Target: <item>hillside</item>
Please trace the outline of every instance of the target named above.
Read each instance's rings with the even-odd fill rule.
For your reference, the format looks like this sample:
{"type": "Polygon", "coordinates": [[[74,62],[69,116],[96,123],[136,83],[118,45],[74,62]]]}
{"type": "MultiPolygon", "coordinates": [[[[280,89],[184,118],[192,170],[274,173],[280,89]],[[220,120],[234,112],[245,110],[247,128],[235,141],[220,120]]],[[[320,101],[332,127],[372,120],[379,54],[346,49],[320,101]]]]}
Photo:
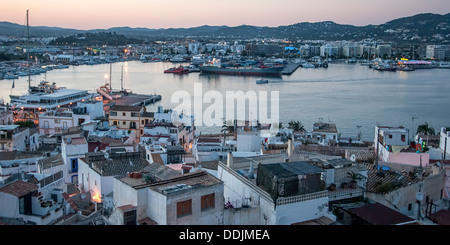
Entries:
{"type": "MultiPolygon", "coordinates": [[[[165,37],[185,37],[226,38],[286,38],[296,40],[300,39],[305,40],[311,39],[316,40],[359,40],[367,38],[374,38],[389,41],[439,42],[447,43],[450,36],[450,13],[444,15],[425,13],[393,20],[380,25],[357,26],[340,24],[330,21],[317,22],[313,23],[307,22],[298,23],[286,26],[270,27],[263,27],[244,25],[234,27],[222,26],[210,26],[206,25],[197,27],[187,28],[177,28],[157,29],[122,27],[116,27],[108,29],[80,30],[70,29],[55,27],[30,27],[30,35],[34,37],[54,37],[72,35],[91,32],[110,32],[126,36],[130,38],[138,38],[143,39],[165,37]]],[[[22,25],[6,22],[0,22],[0,35],[22,37],[26,36],[26,28],[22,25]]]]}

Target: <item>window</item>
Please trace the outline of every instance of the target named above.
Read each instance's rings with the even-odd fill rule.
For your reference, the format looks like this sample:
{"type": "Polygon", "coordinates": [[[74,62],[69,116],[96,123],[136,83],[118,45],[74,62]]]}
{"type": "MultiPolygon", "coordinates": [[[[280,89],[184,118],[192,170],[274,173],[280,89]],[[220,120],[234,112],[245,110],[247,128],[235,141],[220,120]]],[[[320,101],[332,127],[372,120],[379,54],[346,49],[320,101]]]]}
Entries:
{"type": "Polygon", "coordinates": [[[121,114],[124,116],[126,116],[126,113],[124,112],[121,114]]]}
{"type": "Polygon", "coordinates": [[[405,135],[401,135],[401,141],[405,142],[406,138],[406,136],[405,135]]]}
{"type": "Polygon", "coordinates": [[[190,199],[185,201],[179,202],[177,202],[177,218],[178,218],[192,214],[192,200],[190,199]]]}
{"type": "Polygon", "coordinates": [[[131,117],[139,117],[139,113],[133,112],[131,113],[131,117]]]}
{"type": "Polygon", "coordinates": [[[124,121],[121,123],[124,125],[126,125],[126,122],[124,121]]]}
{"type": "Polygon", "coordinates": [[[113,121],[113,126],[118,126],[118,121],[113,121]]]}
{"type": "Polygon", "coordinates": [[[124,221],[124,225],[136,225],[136,210],[132,210],[130,211],[124,212],[123,215],[124,221]]]}
{"type": "Polygon", "coordinates": [[[117,116],[117,112],[113,111],[111,113],[110,111],[110,116],[117,116]]]}
{"type": "Polygon", "coordinates": [[[215,206],[215,194],[213,193],[211,194],[202,196],[201,199],[201,211],[202,211],[214,208],[215,206]]]}

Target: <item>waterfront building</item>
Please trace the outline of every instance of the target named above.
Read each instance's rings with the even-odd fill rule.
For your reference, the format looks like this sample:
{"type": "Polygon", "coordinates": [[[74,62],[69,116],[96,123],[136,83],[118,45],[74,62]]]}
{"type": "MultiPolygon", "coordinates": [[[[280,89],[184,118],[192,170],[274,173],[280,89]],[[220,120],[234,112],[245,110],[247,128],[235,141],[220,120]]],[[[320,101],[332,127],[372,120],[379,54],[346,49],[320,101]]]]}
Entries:
{"type": "Polygon", "coordinates": [[[440,60],[449,59],[450,57],[450,45],[427,45],[426,48],[426,59],[433,59],[440,60]]]}
{"type": "Polygon", "coordinates": [[[384,44],[382,45],[377,45],[376,49],[376,53],[377,57],[384,59],[390,58],[392,53],[391,49],[391,45],[389,44],[384,44]]]}
{"type": "Polygon", "coordinates": [[[325,44],[327,45],[320,46],[320,56],[323,57],[339,57],[339,47],[335,45],[331,44],[325,44]]]}
{"type": "Polygon", "coordinates": [[[96,94],[90,94],[87,90],[69,89],[56,90],[56,91],[52,93],[42,93],[30,94],[21,96],[17,96],[11,95],[11,105],[17,109],[38,111],[56,109],[62,107],[69,106],[75,103],[93,98],[96,94]]]}

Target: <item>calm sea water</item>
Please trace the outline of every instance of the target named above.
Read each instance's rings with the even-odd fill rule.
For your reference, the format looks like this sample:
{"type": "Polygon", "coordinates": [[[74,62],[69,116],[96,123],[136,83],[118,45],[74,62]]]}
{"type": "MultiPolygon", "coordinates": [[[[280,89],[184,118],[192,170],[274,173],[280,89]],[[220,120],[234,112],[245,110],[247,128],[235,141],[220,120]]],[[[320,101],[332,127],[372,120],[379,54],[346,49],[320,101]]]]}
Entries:
{"type": "MultiPolygon", "coordinates": [[[[171,97],[175,91],[186,91],[193,97],[194,83],[201,83],[203,93],[213,90],[222,93],[225,99],[225,91],[269,91],[279,91],[279,118],[286,126],[288,121],[295,120],[301,121],[307,130],[312,130],[312,125],[320,120],[335,123],[342,136],[353,137],[357,135],[359,125],[363,140],[373,140],[375,125],[400,126],[417,129],[417,125],[427,122],[438,131],[442,127],[450,126],[450,70],[445,69],[418,70],[410,72],[380,72],[358,64],[332,64],[326,69],[322,68],[312,69],[299,68],[291,75],[284,75],[278,78],[269,78],[269,84],[256,84],[257,77],[247,77],[220,75],[202,75],[196,72],[184,75],[163,74],[164,69],[180,65],[166,62],[152,63],[144,63],[136,61],[112,64],[111,80],[113,89],[121,89],[121,70],[123,66],[123,87],[141,94],[162,94],[162,100],[154,105],[148,105],[149,110],[155,110],[157,105],[161,105],[165,108],[175,108],[178,104],[171,103],[171,97]]],[[[74,66],[67,69],[49,71],[46,75],[47,81],[56,82],[58,86],[64,86],[68,88],[94,90],[106,82],[105,75],[110,73],[110,64],[74,66]]],[[[0,80],[0,96],[9,102],[9,94],[25,94],[28,85],[27,76],[14,80],[15,86],[12,90],[12,80],[0,80]]],[[[197,127],[203,133],[220,133],[220,127],[197,127]]],[[[34,86],[45,78],[44,74],[30,77],[34,86]]],[[[203,105],[204,110],[209,105],[203,105]]]]}

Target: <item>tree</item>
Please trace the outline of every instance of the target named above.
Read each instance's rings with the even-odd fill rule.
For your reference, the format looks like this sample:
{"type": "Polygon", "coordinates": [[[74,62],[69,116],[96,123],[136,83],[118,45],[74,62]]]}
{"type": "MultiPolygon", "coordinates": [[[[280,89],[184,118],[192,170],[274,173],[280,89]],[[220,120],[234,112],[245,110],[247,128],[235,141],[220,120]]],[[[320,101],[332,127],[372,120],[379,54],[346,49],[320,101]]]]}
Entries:
{"type": "Polygon", "coordinates": [[[418,134],[431,135],[435,135],[435,131],[434,128],[430,127],[426,121],[424,124],[418,126],[417,131],[416,133],[418,134]]]}
{"type": "Polygon", "coordinates": [[[288,121],[288,128],[293,130],[294,131],[302,131],[302,132],[306,131],[302,123],[298,121],[293,121],[292,119],[289,123],[288,121]]]}

